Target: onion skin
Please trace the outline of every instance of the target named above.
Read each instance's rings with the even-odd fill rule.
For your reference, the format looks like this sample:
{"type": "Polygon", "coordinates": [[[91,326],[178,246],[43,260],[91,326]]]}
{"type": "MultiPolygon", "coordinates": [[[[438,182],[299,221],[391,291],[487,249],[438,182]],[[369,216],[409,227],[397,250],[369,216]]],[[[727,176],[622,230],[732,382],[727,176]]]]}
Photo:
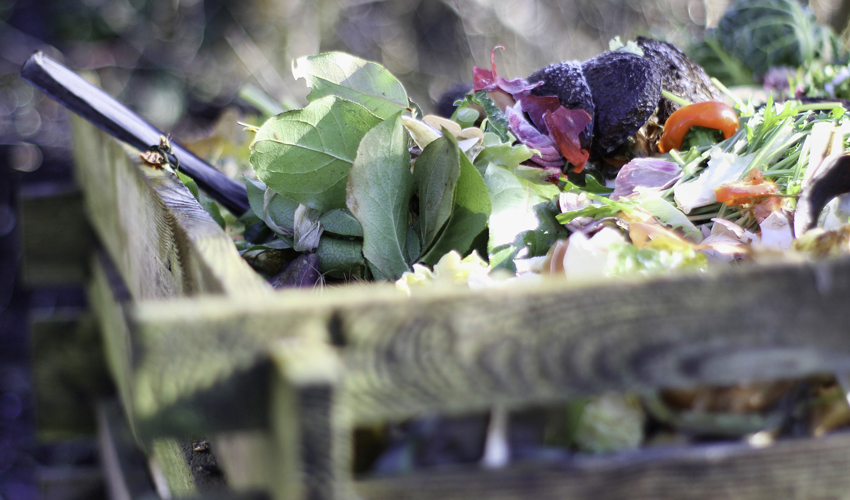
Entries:
{"type": "Polygon", "coordinates": [[[664,131],[658,146],[659,152],[664,153],[674,149],[680,149],[684,138],[690,128],[696,126],[720,130],[727,139],[738,130],[739,124],[738,116],[734,109],[724,103],[717,101],[705,101],[692,104],[678,109],[669,117],[664,126],[664,131]]]}

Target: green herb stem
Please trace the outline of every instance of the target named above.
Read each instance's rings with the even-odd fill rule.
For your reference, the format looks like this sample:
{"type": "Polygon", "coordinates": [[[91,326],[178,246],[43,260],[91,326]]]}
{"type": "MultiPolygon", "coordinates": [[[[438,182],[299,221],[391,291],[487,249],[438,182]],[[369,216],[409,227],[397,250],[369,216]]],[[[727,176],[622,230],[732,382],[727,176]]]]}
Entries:
{"type": "Polygon", "coordinates": [[[687,106],[693,103],[666,90],[662,89],[662,96],[670,101],[680,105],[681,106],[687,106]]]}
{"type": "Polygon", "coordinates": [[[745,107],[744,102],[737,96],[733,93],[721,82],[717,79],[712,77],[711,80],[714,85],[725,95],[734,102],[739,109],[745,107]]]}

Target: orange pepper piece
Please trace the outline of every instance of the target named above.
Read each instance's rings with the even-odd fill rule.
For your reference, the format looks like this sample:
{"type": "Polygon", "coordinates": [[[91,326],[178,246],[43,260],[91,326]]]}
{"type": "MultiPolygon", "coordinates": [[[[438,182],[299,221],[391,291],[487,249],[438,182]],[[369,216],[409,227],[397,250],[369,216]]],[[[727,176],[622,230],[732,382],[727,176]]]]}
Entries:
{"type": "Polygon", "coordinates": [[[729,105],[718,101],[705,101],[688,105],[678,109],[670,116],[664,125],[664,131],[658,146],[659,152],[664,153],[674,149],[680,149],[684,138],[691,127],[696,126],[720,130],[727,139],[733,135],[738,129],[739,125],[738,115],[729,105]]]}

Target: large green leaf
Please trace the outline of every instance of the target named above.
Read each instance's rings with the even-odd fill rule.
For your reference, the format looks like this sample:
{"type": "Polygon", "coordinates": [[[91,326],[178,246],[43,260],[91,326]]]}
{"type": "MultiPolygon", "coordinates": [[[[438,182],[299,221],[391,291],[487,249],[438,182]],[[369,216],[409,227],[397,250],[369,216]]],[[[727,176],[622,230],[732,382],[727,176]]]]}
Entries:
{"type": "Polygon", "coordinates": [[[453,202],[455,187],[460,176],[460,153],[455,139],[449,133],[431,142],[423,151],[420,157],[416,160],[413,172],[419,199],[419,221],[422,238],[422,244],[426,249],[431,245],[452,214],[453,202]]]}
{"type": "Polygon", "coordinates": [[[548,183],[519,176],[506,168],[490,163],[485,170],[484,178],[492,203],[492,213],[489,219],[490,238],[488,244],[491,266],[513,268],[512,259],[524,248],[529,248],[531,253],[538,253],[556,240],[560,236],[566,236],[565,230],[554,220],[553,215],[548,213],[547,207],[559,192],[557,187],[548,183]]]}
{"type": "Polygon", "coordinates": [[[371,62],[340,52],[331,52],[300,58],[294,61],[292,70],[295,78],[304,78],[312,90],[307,99],[313,101],[332,94],[361,104],[378,116],[385,119],[400,111],[408,108],[410,102],[402,85],[392,74],[379,64],[371,62]]]}
{"type": "Polygon", "coordinates": [[[468,253],[476,237],[486,228],[491,211],[491,203],[486,184],[480,173],[464,154],[460,154],[460,175],[455,187],[453,208],[450,218],[441,234],[431,248],[427,250],[420,260],[429,265],[434,265],[440,258],[451,250],[455,250],[462,255],[468,253]]]}
{"type": "Polygon", "coordinates": [[[332,209],[345,207],[345,189],[347,177],[361,140],[367,132],[381,120],[359,104],[333,96],[316,100],[303,109],[286,112],[269,119],[259,130],[251,146],[250,162],[260,180],[273,190],[304,205],[323,212],[332,209]]]}
{"type": "Polygon", "coordinates": [[[410,269],[406,257],[406,239],[408,231],[409,201],[413,193],[414,181],[409,166],[410,160],[407,137],[402,126],[401,113],[397,114],[376,126],[366,134],[361,143],[348,180],[347,193],[347,207],[361,224],[364,236],[363,253],[376,276],[394,280],[410,269]]]}

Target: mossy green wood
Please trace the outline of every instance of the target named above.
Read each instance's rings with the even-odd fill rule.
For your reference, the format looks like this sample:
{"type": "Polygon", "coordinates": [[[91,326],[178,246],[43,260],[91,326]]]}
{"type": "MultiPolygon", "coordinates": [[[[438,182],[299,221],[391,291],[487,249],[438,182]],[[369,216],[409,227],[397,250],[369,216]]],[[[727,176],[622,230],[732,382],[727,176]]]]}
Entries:
{"type": "Polygon", "coordinates": [[[77,179],[85,195],[87,211],[95,232],[117,266],[135,300],[161,299],[206,293],[243,295],[247,293],[266,293],[272,290],[240,257],[231,240],[194,199],[191,194],[174,175],[165,170],[138,165],[127,150],[80,118],[74,117],[73,122],[77,179]]]}
{"type": "Polygon", "coordinates": [[[137,304],[131,315],[131,335],[138,352],[131,369],[136,420],[152,433],[185,432],[198,425],[209,431],[255,426],[267,403],[254,390],[262,384],[269,345],[281,339],[299,336],[305,327],[314,334],[318,323],[339,348],[344,367],[343,390],[355,423],[396,420],[434,411],[462,412],[487,408],[496,403],[523,405],[612,390],[640,390],[791,377],[850,368],[850,337],[846,333],[850,312],[844,305],[850,293],[850,259],[839,259],[804,265],[788,264],[711,274],[576,287],[557,280],[486,291],[442,290],[409,299],[389,287],[372,286],[327,290],[322,296],[293,291],[242,300],[209,297],[163,304],[137,304]],[[224,397],[262,405],[251,412],[222,410],[224,397]]]}

